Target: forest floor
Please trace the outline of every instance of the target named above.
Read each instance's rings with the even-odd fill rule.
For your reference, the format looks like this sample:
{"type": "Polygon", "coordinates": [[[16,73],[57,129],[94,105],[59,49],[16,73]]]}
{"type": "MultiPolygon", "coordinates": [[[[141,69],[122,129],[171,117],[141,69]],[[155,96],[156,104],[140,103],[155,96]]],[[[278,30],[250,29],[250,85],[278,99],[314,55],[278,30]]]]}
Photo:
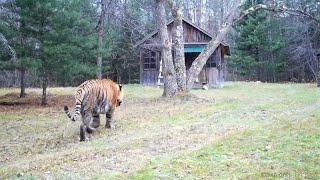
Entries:
{"type": "MultiPolygon", "coordinates": [[[[22,99],[18,98],[19,89],[0,89],[0,179],[118,179],[231,179],[235,178],[246,179],[268,178],[303,179],[320,179],[320,91],[314,84],[274,84],[247,82],[226,83],[223,89],[201,90],[193,90],[191,97],[169,100],[161,97],[162,89],[143,87],[136,85],[128,85],[124,87],[125,95],[124,104],[116,111],[111,130],[101,126],[89,142],[79,142],[79,129],[80,121],[74,122],[69,121],[63,111],[63,106],[67,105],[73,110],[75,88],[49,88],[49,105],[45,107],[39,106],[41,89],[27,89],[28,97],[22,99]]],[[[102,125],[106,121],[103,116],[102,125]]]]}

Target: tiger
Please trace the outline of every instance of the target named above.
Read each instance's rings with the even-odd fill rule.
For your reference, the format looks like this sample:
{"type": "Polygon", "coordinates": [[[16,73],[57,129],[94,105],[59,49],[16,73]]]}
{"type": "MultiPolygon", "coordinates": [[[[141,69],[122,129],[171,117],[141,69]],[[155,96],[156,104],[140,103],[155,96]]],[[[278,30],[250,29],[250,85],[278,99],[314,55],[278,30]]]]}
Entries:
{"type": "Polygon", "coordinates": [[[111,126],[110,123],[114,113],[115,109],[122,104],[123,98],[123,94],[122,85],[116,83],[109,79],[93,79],[83,82],[77,89],[75,95],[75,108],[73,116],[69,111],[68,106],[64,106],[64,111],[68,118],[72,121],[76,121],[81,114],[82,118],[82,123],[80,126],[80,141],[86,141],[86,133],[91,134],[100,126],[100,114],[106,114],[106,123],[105,127],[110,130],[111,126]]]}

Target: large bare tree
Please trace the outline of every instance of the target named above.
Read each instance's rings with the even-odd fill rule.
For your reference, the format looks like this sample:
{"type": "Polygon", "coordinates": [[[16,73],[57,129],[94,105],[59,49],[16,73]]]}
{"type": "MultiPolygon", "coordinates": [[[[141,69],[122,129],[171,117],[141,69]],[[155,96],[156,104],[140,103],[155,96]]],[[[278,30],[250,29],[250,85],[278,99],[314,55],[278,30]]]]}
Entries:
{"type": "MultiPolygon", "coordinates": [[[[177,83],[179,92],[185,92],[186,90],[186,67],[185,63],[184,46],[183,26],[182,21],[182,15],[180,7],[179,8],[180,4],[175,3],[171,0],[169,2],[169,3],[171,7],[172,14],[174,21],[173,35],[172,39],[173,43],[173,50],[174,62],[176,73],[177,83]]],[[[179,3],[181,3],[180,0],[179,3]]]]}
{"type": "Polygon", "coordinates": [[[161,49],[161,53],[163,60],[163,64],[164,86],[164,91],[163,95],[169,97],[175,96],[177,94],[178,90],[177,82],[176,77],[176,71],[175,71],[171,52],[172,50],[172,46],[169,38],[165,13],[165,0],[155,0],[156,4],[157,24],[159,29],[160,43],[161,49]]]}
{"type": "MultiPolygon", "coordinates": [[[[299,16],[303,16],[313,20],[319,23],[318,19],[300,10],[286,8],[286,6],[282,5],[276,6],[272,5],[271,7],[266,5],[261,4],[255,5],[246,10],[241,11],[240,7],[241,5],[241,1],[236,1],[234,8],[230,12],[226,18],[224,22],[220,28],[215,38],[212,39],[205,48],[193,62],[187,74],[186,81],[186,90],[187,92],[191,90],[194,84],[196,78],[199,74],[201,70],[210,56],[225,38],[227,34],[230,30],[234,24],[241,20],[250,14],[259,10],[264,10],[271,11],[275,13],[284,13],[299,16]]],[[[169,40],[165,18],[164,0],[156,0],[157,8],[157,13],[158,27],[159,29],[162,48],[162,55],[164,62],[164,70],[165,74],[164,78],[165,80],[164,95],[171,97],[177,95],[177,84],[183,84],[184,79],[180,77],[175,74],[181,75],[181,69],[183,66],[176,65],[176,71],[174,71],[173,62],[171,52],[171,44],[169,40]],[[167,93],[168,89],[171,90],[169,94],[167,93]],[[180,71],[177,74],[177,70],[180,71]]],[[[178,8],[171,5],[174,19],[175,20],[174,27],[175,32],[173,37],[175,46],[174,51],[182,53],[183,51],[183,45],[181,45],[181,39],[177,39],[177,35],[183,35],[183,28],[179,28],[179,17],[180,15],[177,10],[178,8]]],[[[183,57],[178,57],[178,62],[184,64],[184,61],[183,57]]]]}
{"type": "Polygon", "coordinates": [[[206,62],[210,56],[220,44],[222,40],[224,40],[227,34],[231,28],[233,23],[239,12],[239,10],[240,4],[230,13],[225,22],[220,29],[216,37],[211,40],[205,48],[193,62],[188,72],[187,81],[187,89],[189,92],[192,88],[194,84],[196,78],[199,74],[206,62]]]}

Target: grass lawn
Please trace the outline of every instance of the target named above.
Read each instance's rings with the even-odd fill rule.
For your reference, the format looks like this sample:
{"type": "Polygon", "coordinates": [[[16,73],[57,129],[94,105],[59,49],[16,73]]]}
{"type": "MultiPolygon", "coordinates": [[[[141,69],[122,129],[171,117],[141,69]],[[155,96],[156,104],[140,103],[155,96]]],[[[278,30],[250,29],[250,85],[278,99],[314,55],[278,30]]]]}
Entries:
{"type": "MultiPolygon", "coordinates": [[[[191,97],[180,99],[167,99],[161,97],[162,89],[130,85],[125,86],[125,104],[116,111],[111,130],[106,130],[102,125],[88,142],[79,142],[79,129],[80,121],[70,123],[63,111],[63,106],[67,104],[71,110],[74,102],[73,95],[76,88],[49,88],[49,105],[45,107],[39,106],[41,89],[27,89],[28,96],[22,100],[18,98],[19,89],[0,89],[0,122],[2,129],[0,133],[0,179],[159,179],[320,179],[320,91],[314,84],[277,84],[238,82],[228,83],[223,89],[199,90],[193,90],[191,97]]],[[[103,116],[102,124],[106,121],[103,116]]]]}

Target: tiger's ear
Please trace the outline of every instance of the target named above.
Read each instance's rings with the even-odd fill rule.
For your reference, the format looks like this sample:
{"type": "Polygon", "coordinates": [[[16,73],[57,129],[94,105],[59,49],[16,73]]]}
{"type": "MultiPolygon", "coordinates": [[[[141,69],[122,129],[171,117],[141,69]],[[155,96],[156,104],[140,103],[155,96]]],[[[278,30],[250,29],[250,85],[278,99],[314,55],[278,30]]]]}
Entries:
{"type": "Polygon", "coordinates": [[[122,90],[122,86],[124,85],[120,84],[119,85],[120,92],[122,90]]]}

